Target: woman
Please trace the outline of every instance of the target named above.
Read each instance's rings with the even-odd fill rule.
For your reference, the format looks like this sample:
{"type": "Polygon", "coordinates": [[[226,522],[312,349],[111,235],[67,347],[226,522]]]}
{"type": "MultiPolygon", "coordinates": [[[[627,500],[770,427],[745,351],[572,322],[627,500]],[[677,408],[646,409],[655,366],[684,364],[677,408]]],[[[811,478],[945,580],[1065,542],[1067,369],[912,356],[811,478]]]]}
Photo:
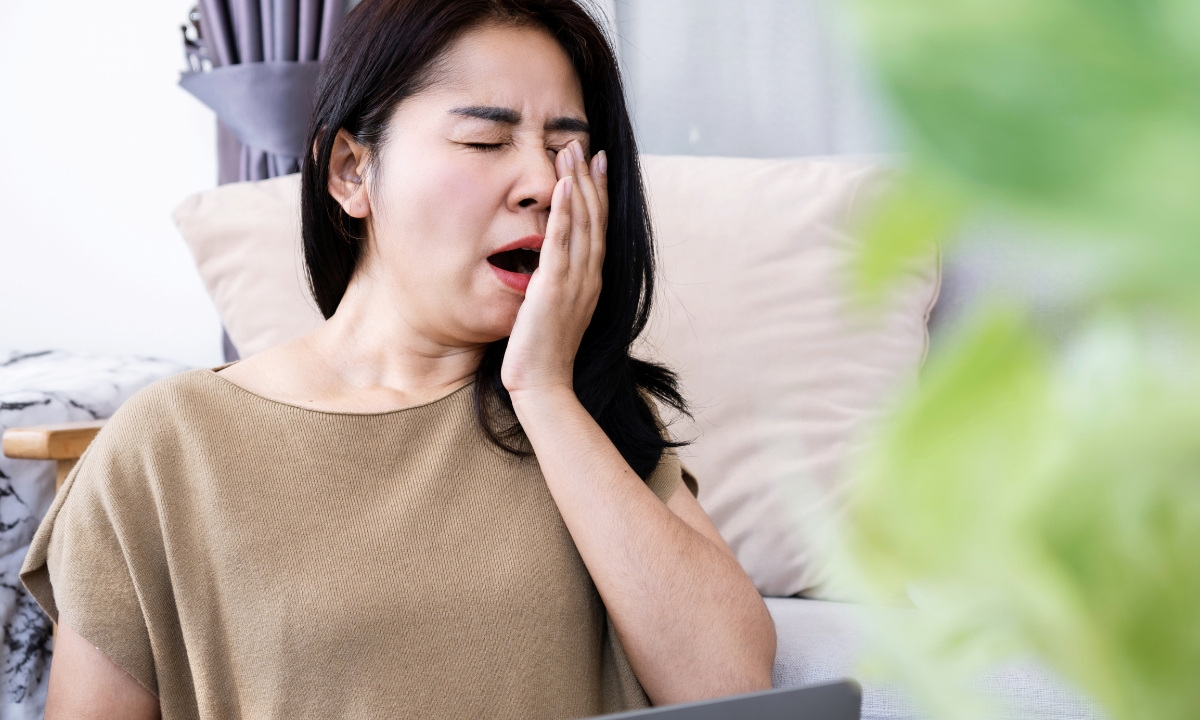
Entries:
{"type": "Polygon", "coordinates": [[[689,480],[657,422],[650,397],[683,407],[670,372],[630,357],[630,346],[646,321],[652,285],[652,248],[630,126],[612,53],[597,25],[573,0],[365,0],[345,20],[321,81],[311,131],[312,158],[303,169],[303,236],[314,297],[328,321],[308,335],[221,369],[194,371],[154,385],[127,403],[91,446],[40,529],[21,576],[58,625],[47,718],[408,717],[573,717],[768,688],[774,652],[774,626],[754,588],[684,483],[689,480]]]}

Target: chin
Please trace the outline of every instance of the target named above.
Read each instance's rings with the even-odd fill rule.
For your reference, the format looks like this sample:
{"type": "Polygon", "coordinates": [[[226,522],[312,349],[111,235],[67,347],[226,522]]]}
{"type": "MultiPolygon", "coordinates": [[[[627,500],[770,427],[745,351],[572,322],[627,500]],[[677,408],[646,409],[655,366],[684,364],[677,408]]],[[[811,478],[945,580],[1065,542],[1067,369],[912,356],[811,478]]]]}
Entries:
{"type": "Polygon", "coordinates": [[[475,336],[477,342],[491,342],[508,337],[514,327],[518,312],[524,300],[524,295],[516,292],[500,283],[489,270],[483,278],[477,278],[469,290],[461,296],[460,311],[458,315],[461,326],[475,336]]]}

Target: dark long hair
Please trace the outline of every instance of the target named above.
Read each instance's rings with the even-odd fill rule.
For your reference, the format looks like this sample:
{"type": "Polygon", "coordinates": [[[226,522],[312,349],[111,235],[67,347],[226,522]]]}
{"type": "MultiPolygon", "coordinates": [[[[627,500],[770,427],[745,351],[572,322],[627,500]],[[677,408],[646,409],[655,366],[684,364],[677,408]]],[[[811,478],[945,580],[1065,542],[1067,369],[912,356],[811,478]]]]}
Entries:
{"type": "MultiPolygon", "coordinates": [[[[304,251],[313,296],[326,319],[335,313],[360,259],[366,235],[362,220],[347,215],[327,191],[331,152],[338,129],[345,129],[374,156],[384,140],[388,121],[396,105],[429,85],[433,68],[450,43],[463,32],[486,21],[532,24],[545,28],[563,46],[581,81],[593,150],[605,149],[608,156],[610,208],[601,295],[574,362],[574,389],[581,402],[637,474],[645,480],[658,463],[665,448],[680,445],[663,436],[650,403],[651,396],[680,411],[687,412],[676,377],[668,368],[631,356],[631,346],[647,324],[654,284],[655,254],[634,137],[615,56],[598,22],[575,0],[364,0],[345,18],[331,46],[319,84],[308,140],[314,156],[302,167],[302,224],[304,251]]],[[[490,440],[511,453],[529,454],[500,373],[507,342],[506,338],[487,346],[476,374],[474,403],[479,421],[490,440]]]]}

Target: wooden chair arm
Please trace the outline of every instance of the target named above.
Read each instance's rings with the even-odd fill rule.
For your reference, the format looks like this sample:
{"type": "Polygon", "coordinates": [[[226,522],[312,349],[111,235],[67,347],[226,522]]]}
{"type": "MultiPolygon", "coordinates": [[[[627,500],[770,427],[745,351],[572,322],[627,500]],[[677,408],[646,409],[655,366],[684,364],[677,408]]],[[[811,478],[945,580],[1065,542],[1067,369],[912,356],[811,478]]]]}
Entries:
{"type": "Polygon", "coordinates": [[[2,447],[4,456],[16,459],[57,460],[57,487],[61,485],[70,471],[104,424],[105,420],[95,420],[7,429],[3,434],[2,447]]]}
{"type": "Polygon", "coordinates": [[[2,445],[4,455],[11,458],[52,460],[78,459],[89,445],[106,421],[96,420],[7,429],[3,434],[2,445]]]}

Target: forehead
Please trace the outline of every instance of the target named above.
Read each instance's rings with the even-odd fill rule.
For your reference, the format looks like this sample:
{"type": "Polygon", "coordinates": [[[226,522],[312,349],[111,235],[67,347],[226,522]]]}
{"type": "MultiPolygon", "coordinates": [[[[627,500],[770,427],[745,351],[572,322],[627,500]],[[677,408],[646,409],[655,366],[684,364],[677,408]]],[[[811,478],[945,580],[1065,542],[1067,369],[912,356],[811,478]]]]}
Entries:
{"type": "Polygon", "coordinates": [[[531,119],[565,115],[585,117],[581,82],[566,52],[546,30],[538,26],[489,23],[467,31],[453,42],[439,62],[438,77],[427,93],[451,105],[491,106],[512,108],[531,119]]]}

